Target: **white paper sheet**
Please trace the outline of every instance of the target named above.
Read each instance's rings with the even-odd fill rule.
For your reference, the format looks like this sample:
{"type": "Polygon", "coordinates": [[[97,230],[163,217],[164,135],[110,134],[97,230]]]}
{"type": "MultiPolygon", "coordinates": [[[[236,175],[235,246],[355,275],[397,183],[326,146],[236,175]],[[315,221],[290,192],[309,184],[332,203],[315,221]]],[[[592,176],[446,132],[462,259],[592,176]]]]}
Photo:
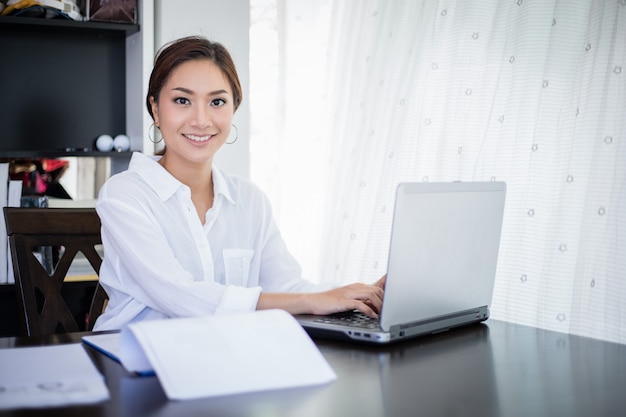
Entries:
{"type": "Polygon", "coordinates": [[[135,371],[151,366],[159,379],[168,398],[178,400],[322,384],[335,380],[335,374],[308,335],[291,315],[281,310],[268,310],[250,313],[216,316],[148,321],[130,324],[121,334],[120,360],[128,370],[135,371]]]}
{"type": "Polygon", "coordinates": [[[4,349],[0,349],[0,409],[45,407],[99,402],[109,398],[109,393],[102,377],[81,344],[58,345],[4,349]]]}

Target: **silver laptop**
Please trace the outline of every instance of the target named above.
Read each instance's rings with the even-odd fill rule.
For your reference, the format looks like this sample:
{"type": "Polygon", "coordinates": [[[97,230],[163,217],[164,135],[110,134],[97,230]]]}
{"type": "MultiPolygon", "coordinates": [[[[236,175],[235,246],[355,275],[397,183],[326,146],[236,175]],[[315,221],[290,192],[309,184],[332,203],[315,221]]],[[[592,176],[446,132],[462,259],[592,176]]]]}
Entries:
{"type": "Polygon", "coordinates": [[[445,331],[455,327],[483,321],[488,318],[495,278],[505,201],[506,187],[505,182],[450,182],[446,183],[402,183],[397,186],[387,270],[387,278],[382,311],[378,320],[374,321],[357,312],[347,312],[328,316],[296,315],[301,325],[314,337],[327,337],[383,344],[417,336],[445,331]]]}

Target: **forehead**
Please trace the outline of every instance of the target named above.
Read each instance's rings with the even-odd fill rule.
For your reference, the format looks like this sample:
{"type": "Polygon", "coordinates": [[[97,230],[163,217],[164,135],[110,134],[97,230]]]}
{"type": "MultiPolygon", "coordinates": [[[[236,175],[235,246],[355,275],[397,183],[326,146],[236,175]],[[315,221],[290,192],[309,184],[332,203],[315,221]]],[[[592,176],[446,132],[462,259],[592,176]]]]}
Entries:
{"type": "Polygon", "coordinates": [[[193,91],[207,89],[214,90],[218,88],[230,92],[230,86],[225,74],[217,64],[210,60],[206,59],[195,59],[183,63],[174,68],[165,84],[166,89],[182,87],[193,91]]]}

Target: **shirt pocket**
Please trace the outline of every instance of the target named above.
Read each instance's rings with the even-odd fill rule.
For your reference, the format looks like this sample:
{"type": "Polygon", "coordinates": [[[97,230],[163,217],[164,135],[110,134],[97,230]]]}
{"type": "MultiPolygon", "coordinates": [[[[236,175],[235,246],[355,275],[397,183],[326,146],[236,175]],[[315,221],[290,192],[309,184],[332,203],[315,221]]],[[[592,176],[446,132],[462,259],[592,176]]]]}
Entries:
{"type": "Polygon", "coordinates": [[[225,284],[246,287],[249,281],[250,265],[255,251],[251,249],[223,249],[224,268],[225,278],[225,284]]]}

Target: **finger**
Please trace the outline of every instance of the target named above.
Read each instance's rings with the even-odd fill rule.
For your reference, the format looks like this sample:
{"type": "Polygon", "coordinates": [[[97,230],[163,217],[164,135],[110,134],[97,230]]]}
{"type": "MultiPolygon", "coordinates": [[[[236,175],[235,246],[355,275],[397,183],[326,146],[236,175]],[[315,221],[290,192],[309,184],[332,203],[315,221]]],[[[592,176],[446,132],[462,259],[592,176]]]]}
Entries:
{"type": "Polygon", "coordinates": [[[359,311],[371,318],[378,318],[378,313],[365,302],[359,301],[360,300],[355,300],[356,302],[353,308],[354,309],[359,311]]]}
{"type": "Polygon", "coordinates": [[[371,285],[373,286],[369,286],[372,296],[376,298],[381,304],[384,296],[384,290],[382,287],[371,285]]]}
{"type": "Polygon", "coordinates": [[[381,288],[372,285],[364,284],[353,284],[348,287],[346,294],[349,298],[362,300],[366,300],[368,299],[373,301],[378,300],[382,300],[384,292],[381,288]]]}
{"type": "Polygon", "coordinates": [[[376,281],[374,285],[384,290],[386,282],[386,274],[385,274],[377,281],[376,281]]]}
{"type": "Polygon", "coordinates": [[[381,288],[371,286],[367,286],[367,288],[364,288],[359,291],[355,292],[351,298],[362,301],[377,312],[380,312],[382,308],[383,298],[383,292],[381,288]]]}

